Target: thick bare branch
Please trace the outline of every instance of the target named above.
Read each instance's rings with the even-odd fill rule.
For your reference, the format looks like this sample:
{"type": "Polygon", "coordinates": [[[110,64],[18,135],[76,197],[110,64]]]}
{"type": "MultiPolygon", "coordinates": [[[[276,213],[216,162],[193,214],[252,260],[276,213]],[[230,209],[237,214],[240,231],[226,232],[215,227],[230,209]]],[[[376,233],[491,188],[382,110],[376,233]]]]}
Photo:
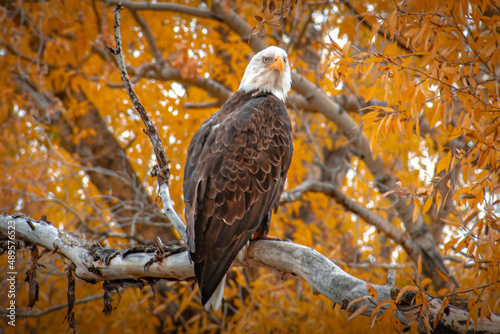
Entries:
{"type": "MultiPolygon", "coordinates": [[[[117,255],[109,257],[106,262],[100,259],[94,259],[96,244],[84,240],[73,234],[69,234],[43,221],[35,221],[18,214],[18,216],[0,216],[0,232],[7,236],[10,226],[15,226],[16,240],[29,241],[64,256],[74,264],[76,276],[87,281],[107,281],[121,279],[134,279],[159,278],[183,280],[194,277],[193,267],[186,250],[165,257],[160,261],[154,261],[154,253],[138,252],[122,256],[123,251],[116,251],[117,255]]],[[[311,248],[288,242],[265,240],[252,241],[248,249],[246,257],[243,261],[245,265],[266,267],[298,275],[306,280],[314,293],[320,293],[350,312],[354,312],[365,305],[369,306],[360,314],[371,317],[371,312],[378,305],[375,300],[370,299],[366,286],[366,282],[349,275],[327,258],[311,248]],[[353,300],[359,298],[365,298],[350,305],[353,300]]],[[[437,332],[456,333],[474,333],[474,324],[472,319],[467,331],[465,326],[469,313],[449,305],[449,309],[438,322],[437,332]]],[[[394,281],[394,272],[390,273],[387,285],[374,285],[379,301],[392,300],[397,290],[393,288],[394,281]]],[[[500,317],[491,314],[491,320],[485,319],[477,324],[476,331],[492,333],[500,333],[500,317]]],[[[441,308],[441,300],[428,297],[429,309],[429,319],[431,324],[441,308]]],[[[409,325],[409,313],[413,308],[400,306],[395,315],[405,326],[409,325]]],[[[419,321],[419,330],[424,332],[425,328],[423,323],[419,321]]]]}
{"type": "Polygon", "coordinates": [[[109,6],[113,6],[122,5],[122,6],[132,10],[144,10],[167,11],[176,12],[195,16],[204,18],[208,18],[215,19],[214,14],[208,9],[204,8],[200,8],[177,4],[173,3],[159,2],[138,2],[132,1],[110,0],[104,0],[105,4],[109,6]]]}

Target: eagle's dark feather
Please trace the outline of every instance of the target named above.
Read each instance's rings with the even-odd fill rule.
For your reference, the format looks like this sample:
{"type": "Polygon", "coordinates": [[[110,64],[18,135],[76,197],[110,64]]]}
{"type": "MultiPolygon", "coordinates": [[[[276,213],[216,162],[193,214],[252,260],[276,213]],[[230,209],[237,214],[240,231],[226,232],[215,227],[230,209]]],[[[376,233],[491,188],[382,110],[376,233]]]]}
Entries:
{"type": "Polygon", "coordinates": [[[206,303],[218,286],[240,250],[255,234],[264,236],[268,233],[272,209],[277,207],[284,185],[293,152],[293,145],[291,133],[291,123],[284,102],[270,93],[262,93],[238,91],[224,104],[220,110],[207,120],[195,134],[189,146],[185,168],[183,185],[190,256],[194,264],[196,278],[199,284],[202,297],[202,304],[206,303]]]}

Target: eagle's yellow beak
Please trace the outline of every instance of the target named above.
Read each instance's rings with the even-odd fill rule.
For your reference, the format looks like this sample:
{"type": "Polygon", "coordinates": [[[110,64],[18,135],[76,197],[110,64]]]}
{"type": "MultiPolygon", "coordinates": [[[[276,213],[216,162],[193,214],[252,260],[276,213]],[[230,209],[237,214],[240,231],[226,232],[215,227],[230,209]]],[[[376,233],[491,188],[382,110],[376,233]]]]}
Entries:
{"type": "Polygon", "coordinates": [[[280,74],[281,75],[283,71],[284,65],[284,63],[282,57],[279,55],[277,55],[274,60],[274,61],[270,66],[269,64],[269,69],[273,69],[279,70],[280,74]]]}

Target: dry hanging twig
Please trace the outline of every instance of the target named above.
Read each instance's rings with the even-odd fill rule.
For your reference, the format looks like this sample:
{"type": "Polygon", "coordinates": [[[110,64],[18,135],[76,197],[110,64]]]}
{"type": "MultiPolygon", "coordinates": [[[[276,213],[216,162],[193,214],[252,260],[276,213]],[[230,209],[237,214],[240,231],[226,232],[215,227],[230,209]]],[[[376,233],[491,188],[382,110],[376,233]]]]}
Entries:
{"type": "Polygon", "coordinates": [[[162,199],[164,210],[168,218],[185,243],[187,241],[186,228],[184,224],[173,208],[168,186],[168,180],[170,176],[170,169],[168,165],[169,162],[163,149],[161,141],[155,126],[149,117],[145,109],[142,105],[133,89],[132,84],[128,76],[123,53],[123,48],[120,29],[121,19],[120,12],[125,7],[118,5],[115,9],[115,21],[114,28],[116,43],[116,49],[108,47],[108,49],[116,58],[118,66],[120,70],[122,80],[124,83],[128,94],[132,102],[134,107],[140,115],[146,127],[145,133],[147,134],[151,141],[158,164],[153,170],[151,175],[158,177],[159,189],[159,195],[162,199]]]}

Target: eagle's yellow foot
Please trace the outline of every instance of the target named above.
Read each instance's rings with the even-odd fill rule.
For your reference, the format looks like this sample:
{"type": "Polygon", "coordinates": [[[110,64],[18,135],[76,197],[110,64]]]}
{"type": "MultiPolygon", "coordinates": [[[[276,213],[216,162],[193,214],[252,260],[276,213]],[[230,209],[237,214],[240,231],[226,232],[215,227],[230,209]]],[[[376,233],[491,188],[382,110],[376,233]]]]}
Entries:
{"type": "Polygon", "coordinates": [[[268,236],[258,236],[253,240],[266,240],[279,241],[283,241],[283,240],[277,237],[266,235],[268,236]]]}

